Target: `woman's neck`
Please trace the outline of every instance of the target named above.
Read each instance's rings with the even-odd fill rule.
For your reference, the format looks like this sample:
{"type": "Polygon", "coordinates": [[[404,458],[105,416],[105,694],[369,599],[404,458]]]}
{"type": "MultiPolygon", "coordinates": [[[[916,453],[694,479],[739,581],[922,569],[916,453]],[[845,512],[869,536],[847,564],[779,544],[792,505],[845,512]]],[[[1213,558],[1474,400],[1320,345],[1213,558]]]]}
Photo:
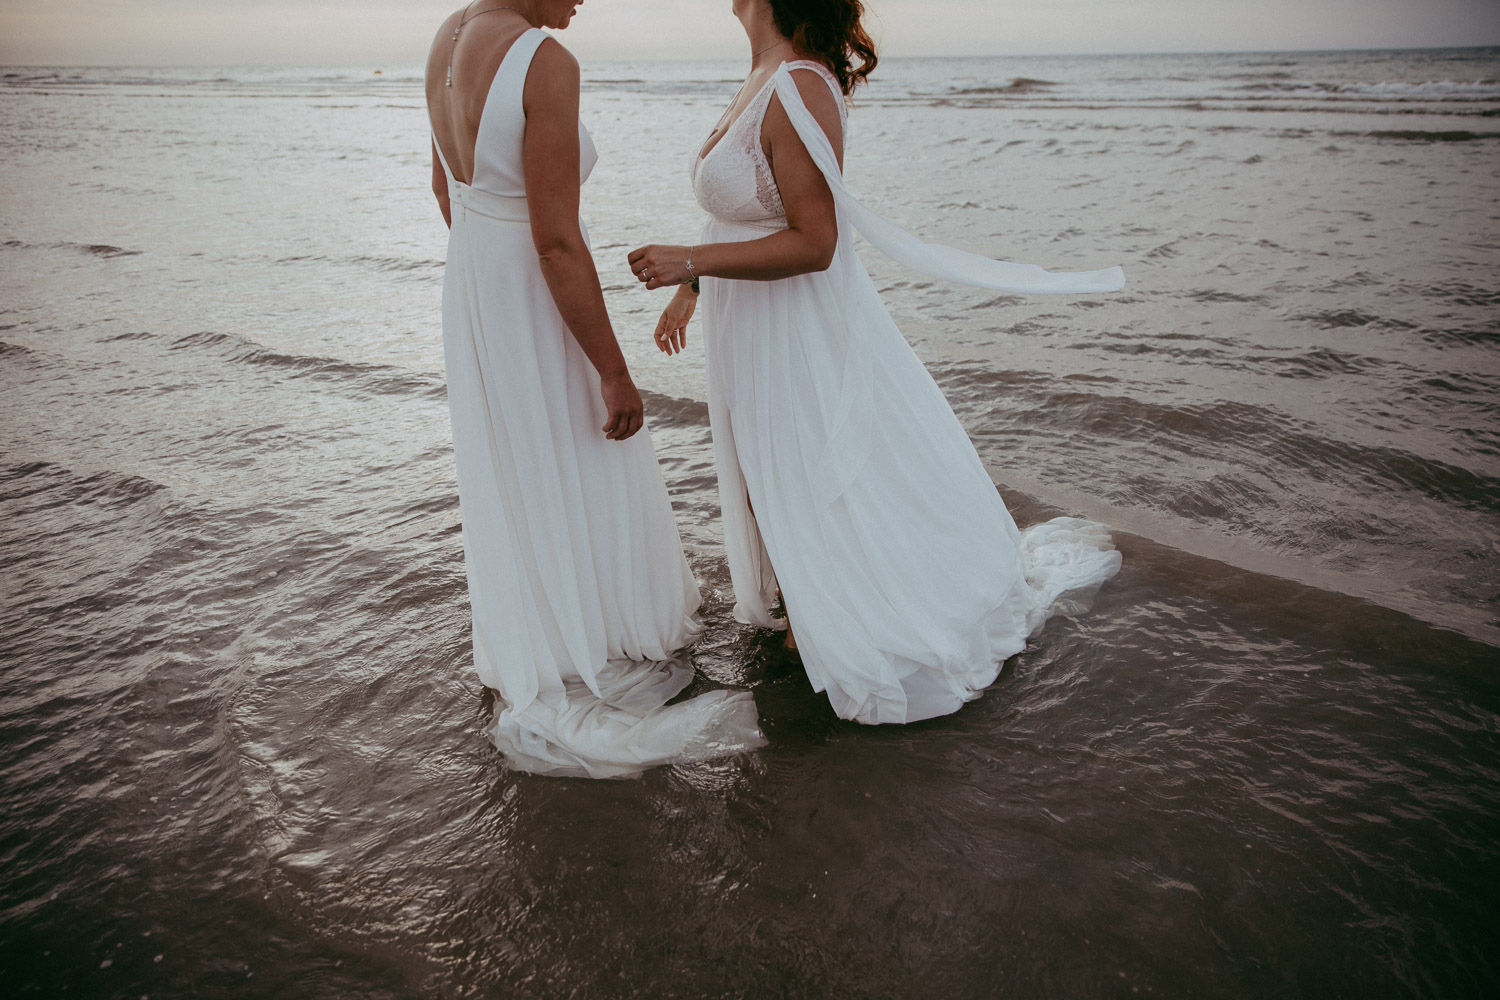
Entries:
{"type": "Polygon", "coordinates": [[[768,3],[753,7],[743,25],[749,39],[752,58],[752,72],[768,67],[774,67],[785,61],[795,58],[795,51],[791,42],[777,29],[768,3]]]}

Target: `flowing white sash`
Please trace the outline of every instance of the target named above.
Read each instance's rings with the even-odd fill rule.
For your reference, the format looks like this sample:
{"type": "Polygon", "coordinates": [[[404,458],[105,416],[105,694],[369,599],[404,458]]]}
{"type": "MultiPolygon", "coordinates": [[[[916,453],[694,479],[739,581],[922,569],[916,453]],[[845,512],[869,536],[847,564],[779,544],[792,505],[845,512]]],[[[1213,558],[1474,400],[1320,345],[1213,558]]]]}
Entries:
{"type": "Polygon", "coordinates": [[[938,244],[926,243],[867,208],[845,188],[835,152],[823,130],[805,106],[786,62],[775,72],[775,90],[793,126],[828,183],[837,207],[874,247],[909,268],[931,276],[973,286],[1014,293],[1083,293],[1119,291],[1125,284],[1123,269],[1117,266],[1102,270],[1077,272],[1049,272],[1035,265],[997,260],[938,244]]]}

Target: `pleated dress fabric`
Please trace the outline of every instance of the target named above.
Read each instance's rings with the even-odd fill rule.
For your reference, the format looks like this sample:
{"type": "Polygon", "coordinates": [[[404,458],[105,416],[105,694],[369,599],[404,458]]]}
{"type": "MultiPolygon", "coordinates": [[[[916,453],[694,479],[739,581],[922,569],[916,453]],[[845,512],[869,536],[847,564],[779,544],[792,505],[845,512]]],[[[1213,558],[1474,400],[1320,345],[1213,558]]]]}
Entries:
{"type": "MultiPolygon", "coordinates": [[[[454,180],[446,158],[452,219],[443,292],[443,335],[477,673],[499,696],[489,736],[514,767],[536,773],[593,777],[628,777],[657,764],[705,758],[763,745],[753,700],[746,692],[715,691],[668,706],[693,678],[685,658],[667,662],[697,635],[698,588],[687,563],[648,429],[622,442],[606,440],[599,377],[560,316],[542,274],[531,234],[522,161],[526,121],[521,100],[528,69],[547,33],[532,28],[511,44],[490,86],[477,134],[471,185],[454,180]]],[[[583,179],[597,159],[591,139],[580,123],[583,179]]]]}
{"type": "Polygon", "coordinates": [[[784,65],[694,167],[694,192],[710,218],[701,237],[703,243],[754,240],[786,227],[786,217],[761,145],[761,123],[774,93],[835,194],[840,236],[830,268],[773,282],[703,278],[700,311],[704,318],[710,416],[736,618],[769,628],[784,627],[771,613],[777,589],[781,590],[808,677],[839,716],[865,723],[903,723],[948,714],[979,695],[1052,613],[1079,610],[1121,563],[1105,527],[1082,519],[1059,518],[1020,533],[944,395],[896,328],[851,243],[854,228],[901,262],[944,278],[1019,292],[1095,292],[1122,287],[1120,269],[1060,274],[922,243],[860,205],[844,188],[832,146],[803,103],[790,70],[810,69],[828,81],[846,123],[842,93],[831,73],[815,62],[784,65]]]}

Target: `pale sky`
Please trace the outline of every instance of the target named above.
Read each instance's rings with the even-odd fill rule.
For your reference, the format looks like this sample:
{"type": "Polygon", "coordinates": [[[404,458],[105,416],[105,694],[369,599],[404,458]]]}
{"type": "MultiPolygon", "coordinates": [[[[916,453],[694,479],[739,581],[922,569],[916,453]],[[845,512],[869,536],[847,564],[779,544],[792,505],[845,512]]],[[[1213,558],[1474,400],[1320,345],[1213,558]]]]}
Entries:
{"type": "MultiPolygon", "coordinates": [[[[884,56],[1216,51],[1500,45],[1500,0],[988,0],[866,0],[872,30],[884,56]]],[[[458,0],[0,0],[0,65],[419,65],[443,16],[462,5],[458,0]]],[[[560,37],[581,59],[743,57],[746,43],[727,0],[584,0],[573,25],[560,37]]]]}

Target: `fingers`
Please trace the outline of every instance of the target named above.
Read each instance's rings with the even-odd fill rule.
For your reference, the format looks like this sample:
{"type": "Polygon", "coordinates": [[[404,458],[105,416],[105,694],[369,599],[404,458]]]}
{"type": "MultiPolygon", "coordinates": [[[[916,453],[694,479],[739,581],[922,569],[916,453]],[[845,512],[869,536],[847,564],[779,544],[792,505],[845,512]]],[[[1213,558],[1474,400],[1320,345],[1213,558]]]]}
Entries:
{"type": "Polygon", "coordinates": [[[660,317],[653,333],[653,340],[660,351],[669,355],[679,353],[686,344],[686,329],[692,313],[684,317],[679,310],[669,307],[660,317]]]}
{"type": "Polygon", "coordinates": [[[643,425],[643,413],[637,409],[631,413],[627,422],[625,430],[619,434],[616,440],[625,440],[629,438],[639,431],[643,425]]]}
{"type": "Polygon", "coordinates": [[[649,282],[649,277],[654,271],[652,264],[654,246],[649,245],[633,251],[628,255],[629,266],[636,279],[643,282],[649,282]]]}
{"type": "Polygon", "coordinates": [[[664,315],[663,323],[659,325],[657,333],[658,343],[661,349],[669,355],[675,353],[675,341],[678,327],[674,320],[668,320],[664,315]]]}
{"type": "Polygon", "coordinates": [[[643,407],[638,406],[625,406],[612,412],[609,419],[602,429],[609,440],[622,441],[632,436],[644,426],[644,416],[643,407]]]}
{"type": "Polygon", "coordinates": [[[605,427],[607,439],[618,441],[626,440],[640,430],[643,425],[643,411],[639,409],[629,409],[623,409],[612,415],[613,419],[605,427]]]}
{"type": "Polygon", "coordinates": [[[634,277],[642,282],[647,280],[644,276],[649,270],[649,265],[646,260],[648,253],[651,248],[647,246],[631,251],[628,257],[628,263],[634,277]]]}
{"type": "Polygon", "coordinates": [[[627,258],[632,273],[638,281],[645,283],[650,290],[686,283],[692,276],[683,271],[683,263],[686,258],[686,248],[649,245],[632,251],[627,258]]]}

